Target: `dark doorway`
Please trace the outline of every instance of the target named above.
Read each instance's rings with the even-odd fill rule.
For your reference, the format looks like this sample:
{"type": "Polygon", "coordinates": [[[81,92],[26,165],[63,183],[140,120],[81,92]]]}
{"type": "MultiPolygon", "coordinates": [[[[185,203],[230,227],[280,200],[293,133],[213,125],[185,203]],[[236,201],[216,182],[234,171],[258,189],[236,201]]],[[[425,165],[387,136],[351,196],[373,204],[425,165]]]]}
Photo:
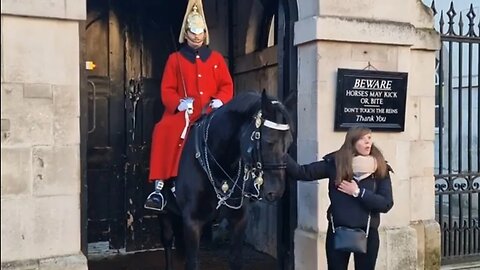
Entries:
{"type": "Polygon", "coordinates": [[[163,109],[159,93],[160,79],[167,56],[175,50],[176,44],[172,35],[178,32],[179,27],[178,18],[183,15],[184,1],[98,1],[92,0],[88,2],[88,19],[86,27],[86,60],[91,61],[96,65],[95,69],[87,71],[89,121],[87,147],[88,221],[88,243],[108,241],[110,249],[142,250],[160,247],[157,216],[150,211],[145,211],[142,206],[145,198],[153,186],[146,184],[152,127],[161,116],[163,109]]]}
{"type": "MultiPolygon", "coordinates": [[[[95,63],[95,69],[86,71],[82,96],[88,101],[82,108],[82,114],[87,115],[82,131],[87,140],[83,147],[86,151],[84,177],[88,200],[83,207],[87,207],[85,232],[88,244],[95,247],[101,246],[110,251],[115,250],[123,253],[154,250],[161,248],[158,215],[143,208],[144,199],[153,188],[147,181],[152,128],[164,112],[160,97],[160,82],[164,65],[169,54],[176,50],[178,36],[187,1],[129,0],[87,0],[87,20],[83,34],[84,50],[83,60],[95,63]]],[[[255,86],[266,85],[273,77],[277,85],[274,94],[284,101],[295,119],[296,113],[296,52],[293,46],[293,25],[297,14],[295,1],[283,0],[249,0],[245,2],[204,0],[208,25],[214,41],[211,47],[221,52],[226,58],[236,85],[236,91],[241,91],[253,75],[259,83],[255,86]],[[261,5],[265,8],[262,17],[257,26],[264,30],[252,33],[242,28],[243,21],[238,18],[250,13],[248,8],[239,14],[238,7],[247,3],[252,6],[261,5]],[[243,63],[248,62],[248,58],[262,53],[263,48],[267,54],[275,51],[276,64],[274,72],[259,68],[245,69],[243,63]],[[247,35],[257,35],[256,47],[250,55],[240,43],[246,43],[247,35]],[[267,33],[274,33],[274,39],[266,37],[267,33]]],[[[272,266],[267,269],[293,269],[293,232],[296,226],[296,185],[290,185],[284,198],[273,210],[272,222],[277,224],[275,232],[277,236],[275,255],[282,260],[266,259],[272,266]]],[[[213,254],[206,251],[202,254],[213,254]]]]}

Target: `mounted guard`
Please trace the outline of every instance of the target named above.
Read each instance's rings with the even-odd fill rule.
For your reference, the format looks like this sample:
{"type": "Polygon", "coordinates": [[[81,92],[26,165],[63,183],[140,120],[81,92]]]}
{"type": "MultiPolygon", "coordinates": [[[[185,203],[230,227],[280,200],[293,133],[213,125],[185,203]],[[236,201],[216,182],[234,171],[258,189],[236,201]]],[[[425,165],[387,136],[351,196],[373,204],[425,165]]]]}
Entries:
{"type": "Polygon", "coordinates": [[[189,0],[178,40],[182,45],[179,51],[171,54],[166,62],[161,85],[161,96],[165,111],[160,121],[155,125],[152,138],[149,181],[155,182],[155,191],[148,196],[145,204],[145,208],[162,211],[167,204],[164,186],[175,193],[173,180],[177,176],[180,157],[189,128],[194,122],[200,118],[203,109],[209,106],[207,113],[213,109],[217,109],[232,99],[233,95],[233,82],[227,66],[223,57],[220,53],[209,48],[209,35],[201,0],[189,0]]]}

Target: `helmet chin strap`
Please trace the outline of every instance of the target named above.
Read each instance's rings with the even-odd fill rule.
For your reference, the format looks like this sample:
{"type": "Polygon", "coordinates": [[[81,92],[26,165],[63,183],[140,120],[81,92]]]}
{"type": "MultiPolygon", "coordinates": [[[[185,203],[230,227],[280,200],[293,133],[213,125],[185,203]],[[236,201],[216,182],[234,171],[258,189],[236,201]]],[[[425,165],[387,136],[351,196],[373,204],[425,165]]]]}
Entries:
{"type": "Polygon", "coordinates": [[[192,48],[196,49],[200,48],[204,43],[205,41],[205,37],[197,47],[196,43],[197,45],[197,42],[193,40],[189,37],[188,32],[187,34],[186,32],[185,37],[189,46],[194,47],[192,48]],[[195,46],[192,46],[193,45],[195,46]]]}

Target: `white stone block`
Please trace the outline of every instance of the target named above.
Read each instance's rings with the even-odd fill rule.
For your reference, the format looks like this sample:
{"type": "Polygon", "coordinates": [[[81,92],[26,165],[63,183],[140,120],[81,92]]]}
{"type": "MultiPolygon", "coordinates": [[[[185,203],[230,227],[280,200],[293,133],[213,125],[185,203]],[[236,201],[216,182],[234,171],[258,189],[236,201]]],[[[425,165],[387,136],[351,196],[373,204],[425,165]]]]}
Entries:
{"type": "Polygon", "coordinates": [[[51,258],[41,259],[39,262],[39,270],[88,270],[87,261],[86,257],[82,253],[76,255],[64,256],[51,258]]]}
{"type": "Polygon", "coordinates": [[[298,270],[321,270],[327,268],[326,258],[325,245],[326,234],[307,231],[300,229],[296,229],[294,237],[295,249],[295,269],[298,270]]]}
{"type": "Polygon", "coordinates": [[[408,179],[410,175],[410,166],[409,157],[411,156],[410,151],[410,143],[407,141],[397,141],[395,145],[396,149],[396,153],[394,157],[396,158],[392,159],[388,159],[394,171],[393,176],[391,176],[397,179],[408,179]]]}
{"type": "Polygon", "coordinates": [[[405,123],[405,132],[408,136],[411,141],[419,141],[421,134],[421,126],[420,128],[421,121],[421,117],[424,117],[421,114],[421,107],[420,98],[415,96],[409,95],[406,102],[405,123]]]}
{"type": "Polygon", "coordinates": [[[39,270],[39,264],[38,260],[30,260],[26,261],[21,261],[7,262],[3,262],[2,260],[1,269],[4,270],[39,270]]]}
{"type": "Polygon", "coordinates": [[[411,66],[409,76],[409,95],[435,98],[435,54],[428,51],[411,50],[411,66]],[[425,65],[425,63],[433,63],[430,65],[425,65]]]}
{"type": "Polygon", "coordinates": [[[412,183],[410,190],[410,199],[411,197],[410,205],[411,219],[412,221],[427,220],[435,220],[435,188],[434,190],[435,183],[434,179],[433,174],[429,177],[416,177],[411,179],[412,183]]]}
{"type": "Polygon", "coordinates": [[[356,61],[375,62],[382,62],[395,61],[397,57],[397,47],[388,46],[382,45],[377,45],[357,44],[352,47],[352,60],[356,61]]]}
{"type": "Polygon", "coordinates": [[[10,129],[10,120],[8,119],[1,119],[1,131],[4,132],[9,131],[10,129]]]}
{"type": "MultiPolygon", "coordinates": [[[[52,120],[53,112],[53,104],[51,99],[45,98],[24,98],[24,88],[22,84],[18,84],[2,83],[1,100],[1,113],[3,118],[8,118],[10,122],[10,127],[9,131],[2,134],[2,145],[6,145],[25,144],[29,145],[34,144],[51,144],[53,141],[52,120]]],[[[28,95],[43,95],[31,89],[28,95]]]]}
{"type": "Polygon", "coordinates": [[[72,145],[74,146],[57,147],[36,147],[33,149],[32,158],[33,176],[34,194],[38,196],[79,194],[80,190],[80,162],[79,145],[72,145]]]}
{"type": "Polygon", "coordinates": [[[70,254],[77,254],[80,250],[80,214],[79,195],[36,198],[28,196],[21,196],[6,198],[2,196],[1,203],[1,242],[2,246],[1,253],[2,262],[14,261],[33,260],[41,258],[60,256],[70,254]]]}
{"type": "Polygon", "coordinates": [[[297,45],[317,40],[323,40],[349,42],[398,45],[409,46],[414,44],[416,36],[416,30],[411,24],[404,22],[385,21],[380,23],[374,20],[370,20],[361,18],[357,18],[337,16],[314,16],[300,20],[295,23],[295,30],[294,44],[297,45]]]}
{"type": "Polygon", "coordinates": [[[409,158],[410,164],[410,178],[417,177],[431,176],[433,171],[434,163],[434,145],[433,141],[412,141],[410,147],[410,152],[411,154],[409,158]]]}
{"type": "Polygon", "coordinates": [[[297,158],[298,162],[302,164],[305,163],[309,163],[318,160],[322,157],[318,152],[318,141],[316,140],[300,139],[300,138],[296,141],[298,142],[297,151],[297,158]]]}
{"type": "Polygon", "coordinates": [[[387,258],[387,270],[416,270],[417,252],[417,239],[416,232],[412,227],[406,226],[407,227],[395,228],[390,228],[386,230],[387,244],[386,248],[387,258]]]}
{"type": "Polygon", "coordinates": [[[41,99],[35,98],[33,99],[25,99],[14,106],[8,106],[8,108],[2,108],[2,117],[10,118],[10,123],[11,125],[8,137],[2,137],[2,145],[14,145],[18,144],[29,145],[49,145],[53,144],[53,105],[51,99],[41,99]]]}
{"type": "MultiPolygon", "coordinates": [[[[434,21],[433,12],[424,2],[420,1],[415,1],[415,6],[411,9],[413,10],[413,14],[412,23],[418,28],[431,28],[431,30],[434,26],[434,21]]],[[[430,4],[429,1],[425,3],[430,4]]]]}
{"type": "MultiPolygon", "coordinates": [[[[411,72],[410,71],[411,67],[411,63],[413,60],[411,56],[411,52],[410,47],[406,46],[398,46],[397,49],[397,54],[396,61],[397,65],[396,70],[402,72],[409,72],[409,76],[410,76],[411,72]]],[[[407,96],[409,93],[409,85],[407,85],[407,96]]],[[[410,82],[410,78],[409,77],[409,82],[410,82]]]]}
{"type": "Polygon", "coordinates": [[[80,91],[78,85],[53,85],[53,101],[55,105],[55,115],[58,117],[64,117],[68,116],[73,117],[80,117],[80,91]]]}
{"type": "Polygon", "coordinates": [[[59,146],[76,145],[80,145],[80,121],[78,117],[63,117],[57,116],[54,120],[53,127],[54,137],[54,141],[55,145],[59,146]]]}
{"type": "Polygon", "coordinates": [[[3,20],[2,28],[3,38],[2,46],[3,50],[10,52],[2,56],[5,82],[38,83],[42,83],[62,85],[78,85],[79,81],[79,40],[78,23],[73,21],[63,21],[33,18],[5,16],[3,20]]]}
{"type": "Polygon", "coordinates": [[[318,203],[319,195],[319,189],[320,187],[318,182],[299,182],[297,192],[298,197],[297,201],[298,227],[310,231],[319,232],[319,226],[318,221],[321,216],[321,214],[318,203]]]}
{"type": "Polygon", "coordinates": [[[334,0],[321,0],[320,3],[320,14],[323,16],[340,16],[356,18],[363,18],[367,20],[379,20],[401,22],[410,22],[412,18],[411,10],[413,1],[411,0],[401,2],[393,0],[378,0],[360,1],[350,0],[342,1],[342,4],[338,4],[338,1],[334,0]]]}
{"type": "Polygon", "coordinates": [[[37,252],[34,248],[33,243],[33,217],[35,209],[35,203],[31,198],[26,196],[8,197],[8,199],[2,195],[1,204],[1,251],[1,258],[2,262],[33,259],[37,257],[37,252]]]}
{"type": "Polygon", "coordinates": [[[24,98],[44,98],[51,99],[52,97],[52,92],[51,85],[47,84],[25,84],[24,87],[24,98]]]}
{"type": "Polygon", "coordinates": [[[421,97],[420,100],[420,139],[426,141],[435,141],[435,97],[421,97]]]}
{"type": "Polygon", "coordinates": [[[390,255],[387,251],[388,244],[386,230],[388,229],[381,225],[382,226],[378,229],[379,237],[379,250],[378,252],[376,265],[375,269],[378,270],[388,270],[387,265],[388,267],[388,256],[390,255]]]}
{"type": "Polygon", "coordinates": [[[24,194],[31,194],[32,190],[32,185],[31,176],[32,172],[31,161],[31,150],[29,147],[23,148],[11,148],[2,146],[1,151],[2,160],[1,158],[1,196],[6,196],[24,194]]]}
{"type": "MultiPolygon", "coordinates": [[[[75,194],[68,196],[60,196],[39,198],[35,200],[36,202],[34,216],[32,222],[38,225],[33,228],[33,245],[36,249],[40,258],[64,255],[76,253],[80,251],[80,209],[79,194],[75,194]]],[[[77,177],[76,181],[80,181],[77,177]]]]}
{"type": "Polygon", "coordinates": [[[65,17],[67,18],[81,20],[85,20],[87,16],[87,0],[65,0],[66,9],[65,10],[65,17]]]}
{"type": "MultiPolygon", "coordinates": [[[[328,132],[328,130],[333,130],[333,120],[330,120],[328,124],[332,127],[328,129],[326,128],[322,129],[324,130],[319,131],[320,136],[319,145],[319,160],[323,158],[323,156],[339,149],[343,143],[346,132],[328,132]]],[[[324,121],[328,121],[325,118],[324,121]]]]}
{"type": "Polygon", "coordinates": [[[405,203],[411,201],[410,194],[410,180],[402,179],[398,179],[392,174],[392,185],[394,205],[392,209],[386,214],[381,214],[381,225],[387,227],[399,227],[408,226],[410,222],[410,209],[409,204],[405,203]]]}
{"type": "Polygon", "coordinates": [[[65,19],[84,20],[86,17],[86,0],[41,0],[29,1],[7,0],[1,0],[1,13],[6,14],[26,16],[39,17],[58,18],[65,19]]]}
{"type": "MultiPolygon", "coordinates": [[[[10,114],[10,116],[13,112],[22,113],[18,111],[19,105],[23,104],[23,84],[13,84],[1,82],[1,111],[2,117],[5,115],[10,114]]],[[[20,107],[23,109],[23,106],[20,107]]]]}

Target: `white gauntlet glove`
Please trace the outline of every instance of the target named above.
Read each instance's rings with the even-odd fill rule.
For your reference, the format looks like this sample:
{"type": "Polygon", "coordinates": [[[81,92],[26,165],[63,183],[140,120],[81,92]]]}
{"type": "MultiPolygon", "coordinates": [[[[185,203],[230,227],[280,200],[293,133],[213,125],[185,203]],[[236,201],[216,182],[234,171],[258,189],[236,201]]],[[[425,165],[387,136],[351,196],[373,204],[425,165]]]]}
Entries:
{"type": "Polygon", "coordinates": [[[190,114],[193,113],[193,99],[191,98],[185,98],[187,99],[182,99],[181,98],[180,103],[177,108],[178,111],[181,112],[188,110],[189,115],[190,114]]]}
{"type": "Polygon", "coordinates": [[[180,103],[177,108],[178,111],[180,112],[185,111],[188,107],[187,102],[183,99],[181,99],[180,103]]]}
{"type": "Polygon", "coordinates": [[[210,102],[210,106],[212,109],[216,109],[220,108],[223,104],[223,102],[219,99],[214,99],[210,102]]]}

